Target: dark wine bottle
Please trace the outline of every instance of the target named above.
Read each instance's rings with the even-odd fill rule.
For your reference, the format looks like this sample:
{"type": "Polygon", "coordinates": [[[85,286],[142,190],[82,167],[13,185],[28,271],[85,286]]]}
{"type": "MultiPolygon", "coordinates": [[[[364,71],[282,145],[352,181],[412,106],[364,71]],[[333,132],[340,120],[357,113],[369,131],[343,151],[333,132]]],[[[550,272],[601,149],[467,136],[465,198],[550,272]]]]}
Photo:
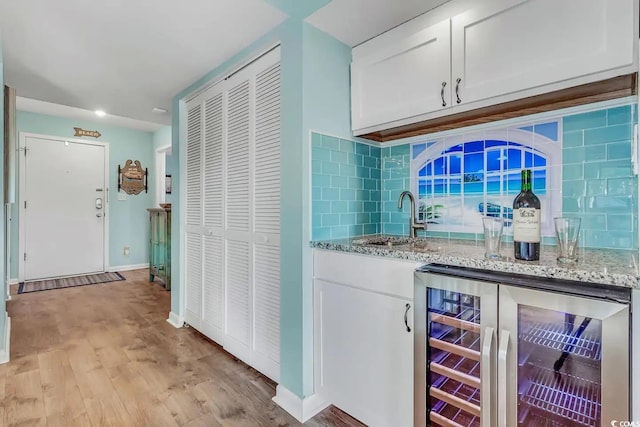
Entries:
{"type": "Polygon", "coordinates": [[[521,191],[514,200],[513,205],[513,227],[514,255],[516,259],[531,261],[539,260],[540,254],[540,227],[541,223],[540,212],[540,201],[536,195],[532,192],[531,177],[531,170],[522,170],[521,177],[521,191]]]}

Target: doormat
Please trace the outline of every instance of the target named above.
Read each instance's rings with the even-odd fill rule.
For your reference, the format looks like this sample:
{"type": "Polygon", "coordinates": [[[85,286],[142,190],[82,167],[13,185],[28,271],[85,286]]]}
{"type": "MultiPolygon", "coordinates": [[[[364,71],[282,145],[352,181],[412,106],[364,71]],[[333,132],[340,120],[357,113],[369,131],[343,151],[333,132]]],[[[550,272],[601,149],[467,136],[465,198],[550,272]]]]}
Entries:
{"type": "Polygon", "coordinates": [[[19,284],[18,294],[64,288],[80,286],[126,280],[119,272],[105,272],[107,273],[102,273],[79,276],[73,277],[23,282],[19,284]]]}

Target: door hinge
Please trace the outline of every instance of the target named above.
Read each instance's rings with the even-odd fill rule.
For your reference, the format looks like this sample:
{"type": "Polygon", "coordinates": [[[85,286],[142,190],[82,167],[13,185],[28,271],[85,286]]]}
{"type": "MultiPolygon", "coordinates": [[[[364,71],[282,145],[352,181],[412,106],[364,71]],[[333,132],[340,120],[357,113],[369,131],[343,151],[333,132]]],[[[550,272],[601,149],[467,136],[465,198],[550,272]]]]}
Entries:
{"type": "Polygon", "coordinates": [[[27,207],[27,201],[24,201],[24,209],[28,208],[27,207]]]}
{"type": "Polygon", "coordinates": [[[25,251],[23,258],[24,261],[26,261],[27,257],[27,255],[25,251]]]}

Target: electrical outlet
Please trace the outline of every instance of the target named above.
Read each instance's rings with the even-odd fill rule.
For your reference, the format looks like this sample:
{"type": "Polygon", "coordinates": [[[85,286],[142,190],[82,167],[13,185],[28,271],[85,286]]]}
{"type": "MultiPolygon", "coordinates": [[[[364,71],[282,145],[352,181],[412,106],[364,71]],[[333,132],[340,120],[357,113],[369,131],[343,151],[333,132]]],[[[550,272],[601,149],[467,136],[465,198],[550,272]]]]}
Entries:
{"type": "Polygon", "coordinates": [[[125,246],[123,249],[123,252],[124,256],[129,256],[130,254],[130,248],[129,246],[125,246]]]}

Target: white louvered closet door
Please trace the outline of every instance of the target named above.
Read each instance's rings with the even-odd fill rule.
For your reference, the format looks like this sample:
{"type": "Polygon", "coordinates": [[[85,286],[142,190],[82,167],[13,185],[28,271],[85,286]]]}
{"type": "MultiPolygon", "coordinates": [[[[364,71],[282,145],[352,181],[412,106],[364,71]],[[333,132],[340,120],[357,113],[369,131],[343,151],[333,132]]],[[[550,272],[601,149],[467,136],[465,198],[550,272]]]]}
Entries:
{"type": "Polygon", "coordinates": [[[274,380],[279,381],[280,254],[280,49],[274,50],[198,95],[187,103],[186,222],[186,257],[185,261],[186,299],[185,320],[195,328],[224,347],[228,351],[274,380]]]}
{"type": "Polygon", "coordinates": [[[203,258],[202,243],[202,236],[200,229],[202,222],[202,181],[201,177],[202,171],[202,126],[203,122],[201,105],[197,103],[188,109],[187,118],[187,138],[186,187],[186,205],[185,268],[185,321],[199,329],[202,312],[202,262],[203,258]]]}
{"type": "Polygon", "coordinates": [[[204,167],[203,179],[204,189],[204,251],[203,302],[202,323],[201,332],[220,344],[224,344],[224,250],[223,207],[224,165],[223,156],[224,118],[224,96],[221,92],[204,101],[204,167]]]}
{"type": "Polygon", "coordinates": [[[250,198],[251,194],[250,185],[251,164],[250,159],[250,141],[252,137],[252,106],[249,80],[241,80],[243,73],[229,82],[234,85],[227,93],[226,192],[225,190],[226,250],[225,256],[226,264],[225,310],[226,314],[224,347],[231,353],[246,361],[250,361],[249,347],[250,331],[251,274],[250,243],[250,198]]]}
{"type": "Polygon", "coordinates": [[[253,259],[254,263],[253,320],[253,330],[252,351],[256,368],[273,378],[279,378],[280,340],[280,145],[280,66],[278,62],[259,72],[255,78],[255,130],[254,171],[254,195],[253,202],[254,242],[253,259]]]}

